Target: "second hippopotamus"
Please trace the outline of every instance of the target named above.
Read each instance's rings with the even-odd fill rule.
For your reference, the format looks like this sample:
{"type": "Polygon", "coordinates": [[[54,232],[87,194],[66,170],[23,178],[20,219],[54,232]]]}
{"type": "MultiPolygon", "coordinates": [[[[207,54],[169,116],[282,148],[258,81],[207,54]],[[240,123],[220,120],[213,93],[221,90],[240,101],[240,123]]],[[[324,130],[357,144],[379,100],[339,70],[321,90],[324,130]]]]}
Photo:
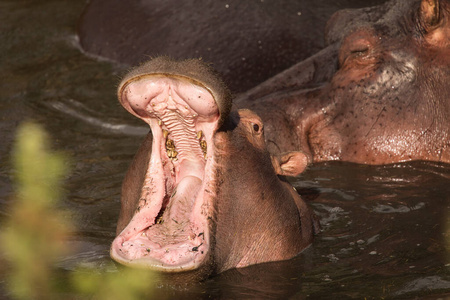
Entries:
{"type": "Polygon", "coordinates": [[[304,151],[311,161],[343,160],[352,162],[370,164],[382,164],[412,160],[428,160],[450,162],[450,2],[446,0],[393,0],[381,6],[363,9],[338,11],[329,21],[326,35],[329,46],[314,56],[276,76],[236,99],[237,107],[247,107],[257,112],[266,124],[266,142],[270,152],[277,153],[294,150],[304,151]]]}

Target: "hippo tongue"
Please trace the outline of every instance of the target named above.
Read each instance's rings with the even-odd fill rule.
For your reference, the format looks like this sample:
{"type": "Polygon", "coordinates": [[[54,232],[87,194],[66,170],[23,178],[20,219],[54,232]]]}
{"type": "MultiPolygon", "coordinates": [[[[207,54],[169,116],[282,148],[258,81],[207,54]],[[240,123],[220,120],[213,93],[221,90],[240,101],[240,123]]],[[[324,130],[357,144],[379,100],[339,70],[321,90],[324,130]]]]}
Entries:
{"type": "Polygon", "coordinates": [[[137,211],[128,225],[114,241],[111,250],[111,256],[122,264],[139,266],[164,271],[182,271],[198,268],[209,254],[209,215],[212,210],[211,176],[214,163],[212,137],[219,118],[219,113],[213,97],[206,89],[184,80],[159,76],[152,76],[142,78],[129,84],[125,90],[126,100],[130,108],[150,125],[153,136],[152,152],[137,211]]]}
{"type": "MultiPolygon", "coordinates": [[[[164,212],[162,219],[161,218],[162,222],[167,223],[173,225],[173,223],[177,224],[181,224],[189,222],[191,213],[193,208],[194,200],[196,199],[202,185],[202,181],[198,178],[194,176],[186,176],[180,181],[173,192],[168,206],[164,212]]],[[[151,237],[151,233],[149,233],[153,227],[147,231],[147,235],[151,237]]]]}

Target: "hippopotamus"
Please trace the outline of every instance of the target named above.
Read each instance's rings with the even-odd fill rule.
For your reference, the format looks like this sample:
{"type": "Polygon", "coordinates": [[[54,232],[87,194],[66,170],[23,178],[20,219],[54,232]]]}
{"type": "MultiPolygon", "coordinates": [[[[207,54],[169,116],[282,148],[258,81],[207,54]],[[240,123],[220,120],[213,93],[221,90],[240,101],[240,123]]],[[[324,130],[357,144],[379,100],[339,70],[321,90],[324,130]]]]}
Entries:
{"type": "Polygon", "coordinates": [[[118,87],[118,98],[123,107],[132,114],[146,122],[151,129],[138,151],[123,181],[120,216],[117,227],[117,236],[111,246],[111,257],[123,265],[146,268],[165,273],[175,274],[189,280],[199,280],[215,273],[265,262],[290,259],[307,247],[312,241],[318,225],[313,213],[290,184],[285,181],[284,176],[293,176],[303,171],[307,164],[306,156],[300,151],[271,156],[266,148],[264,136],[264,124],[254,112],[246,109],[232,109],[230,92],[210,67],[196,59],[177,62],[166,57],[158,57],[136,68],[127,74],[118,87]]]}
{"type": "Polygon", "coordinates": [[[188,1],[168,0],[164,1],[146,0],[91,0],[87,6],[80,20],[78,29],[81,47],[87,52],[129,65],[136,65],[156,56],[166,55],[178,60],[199,57],[214,66],[233,93],[244,92],[296,63],[301,61],[323,48],[324,44],[322,37],[326,22],[333,12],[341,8],[370,6],[384,2],[386,0],[343,0],[339,1],[311,0],[243,1],[239,0],[215,1],[204,0],[188,1]]]}
{"type": "MultiPolygon", "coordinates": [[[[340,160],[368,164],[383,164],[412,160],[428,160],[450,162],[450,130],[449,81],[450,77],[449,22],[449,0],[392,0],[379,6],[338,11],[328,21],[325,32],[325,48],[307,59],[292,66],[246,92],[239,94],[235,102],[237,108],[247,108],[257,113],[265,124],[265,138],[268,151],[275,156],[286,152],[297,151],[304,153],[310,162],[340,160]]],[[[128,42],[129,52],[133,53],[134,40],[128,42]]],[[[98,47],[104,50],[114,46],[103,44],[98,47]]],[[[260,60],[261,67],[271,69],[264,64],[267,60],[260,60]]]]}
{"type": "Polygon", "coordinates": [[[294,150],[304,152],[311,162],[338,160],[367,164],[384,164],[412,160],[450,161],[450,2],[446,0],[393,0],[379,7],[340,11],[333,15],[327,25],[326,37],[328,46],[317,54],[264,82],[236,99],[237,107],[246,107],[256,112],[266,124],[266,141],[269,152],[276,154],[294,150]]]}

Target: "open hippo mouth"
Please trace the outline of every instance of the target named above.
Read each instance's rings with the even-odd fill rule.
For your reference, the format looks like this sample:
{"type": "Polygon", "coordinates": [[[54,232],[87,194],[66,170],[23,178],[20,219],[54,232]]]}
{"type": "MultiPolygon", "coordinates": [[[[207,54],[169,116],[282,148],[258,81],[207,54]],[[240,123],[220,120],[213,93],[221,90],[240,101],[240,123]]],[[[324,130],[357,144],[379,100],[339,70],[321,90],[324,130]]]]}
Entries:
{"type": "Polygon", "coordinates": [[[214,160],[213,135],[221,121],[221,106],[217,104],[216,95],[208,85],[191,77],[178,74],[152,72],[143,74],[136,72],[123,80],[119,88],[119,98],[122,105],[131,113],[142,119],[150,125],[153,137],[151,155],[136,212],[127,226],[115,239],[111,248],[111,257],[121,264],[147,268],[167,272],[176,272],[197,269],[208,260],[211,245],[210,222],[213,213],[212,200],[214,195],[213,172],[214,160]]]}

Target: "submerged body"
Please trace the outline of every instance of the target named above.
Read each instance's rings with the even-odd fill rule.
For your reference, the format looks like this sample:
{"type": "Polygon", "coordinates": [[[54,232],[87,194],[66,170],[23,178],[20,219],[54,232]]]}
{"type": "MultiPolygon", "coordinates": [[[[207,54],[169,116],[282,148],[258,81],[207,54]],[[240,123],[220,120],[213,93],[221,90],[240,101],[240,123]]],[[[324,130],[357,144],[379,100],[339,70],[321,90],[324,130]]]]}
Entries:
{"type": "Polygon", "coordinates": [[[281,174],[299,174],[306,165],[306,159],[300,152],[272,158],[265,148],[263,125],[259,117],[249,110],[230,111],[231,99],[227,90],[208,67],[196,59],[177,63],[166,58],[157,58],[129,73],[119,87],[119,98],[122,105],[131,113],[147,122],[151,127],[152,135],[148,135],[138,152],[125,178],[122,189],[122,206],[117,229],[118,235],[111,246],[111,255],[114,260],[126,265],[148,268],[164,272],[185,273],[196,279],[232,268],[265,262],[292,258],[311,243],[316,223],[312,213],[293,188],[277,176],[273,167],[281,174]]]}

